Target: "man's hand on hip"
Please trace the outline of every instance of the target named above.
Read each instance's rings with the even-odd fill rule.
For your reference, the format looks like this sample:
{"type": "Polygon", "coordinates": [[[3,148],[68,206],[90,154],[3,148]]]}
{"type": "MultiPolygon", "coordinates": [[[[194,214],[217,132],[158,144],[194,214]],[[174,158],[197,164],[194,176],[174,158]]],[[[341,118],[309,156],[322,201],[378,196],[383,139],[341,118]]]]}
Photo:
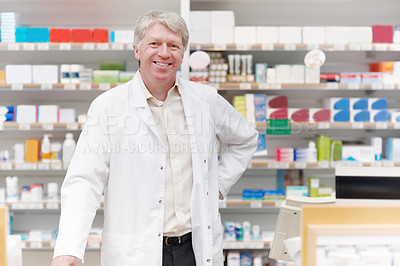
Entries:
{"type": "Polygon", "coordinates": [[[77,264],[77,258],[73,256],[65,255],[61,256],[59,256],[53,259],[51,266],[76,266],[77,264]]]}

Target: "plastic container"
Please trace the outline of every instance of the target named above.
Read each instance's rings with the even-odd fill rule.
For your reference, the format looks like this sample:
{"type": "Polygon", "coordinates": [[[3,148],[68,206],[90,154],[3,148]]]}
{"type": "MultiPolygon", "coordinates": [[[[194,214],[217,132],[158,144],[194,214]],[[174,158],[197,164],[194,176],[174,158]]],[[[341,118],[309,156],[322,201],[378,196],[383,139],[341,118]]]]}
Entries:
{"type": "Polygon", "coordinates": [[[51,143],[51,156],[50,158],[51,162],[61,162],[61,143],[55,142],[57,143],[51,143]]]}
{"type": "Polygon", "coordinates": [[[63,163],[70,163],[76,146],[76,143],[74,139],[73,140],[73,135],[72,133],[68,133],[67,132],[66,137],[63,143],[62,152],[62,159],[63,163]]]}
{"type": "Polygon", "coordinates": [[[44,134],[43,140],[42,141],[41,150],[42,162],[50,163],[51,151],[51,144],[49,138],[53,135],[48,134],[44,134]]]}
{"type": "Polygon", "coordinates": [[[14,159],[15,163],[23,163],[25,160],[25,145],[20,143],[13,145],[14,153],[14,159]]]}
{"type": "Polygon", "coordinates": [[[18,177],[12,177],[8,176],[7,178],[6,176],[6,198],[7,202],[14,202],[18,201],[18,177]]]}
{"type": "Polygon", "coordinates": [[[315,142],[311,141],[310,141],[308,145],[307,152],[307,162],[317,162],[317,151],[315,142]]]}
{"type": "Polygon", "coordinates": [[[53,202],[57,202],[58,200],[58,183],[54,182],[51,182],[47,184],[47,200],[53,202]]]}

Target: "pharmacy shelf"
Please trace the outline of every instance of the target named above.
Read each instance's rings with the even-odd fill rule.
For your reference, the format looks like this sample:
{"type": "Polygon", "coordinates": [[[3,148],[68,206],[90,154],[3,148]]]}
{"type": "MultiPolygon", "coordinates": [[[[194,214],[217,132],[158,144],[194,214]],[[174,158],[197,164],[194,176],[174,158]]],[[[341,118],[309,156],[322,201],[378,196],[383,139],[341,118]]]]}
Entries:
{"type": "Polygon", "coordinates": [[[132,44],[126,43],[127,44],[121,43],[0,43],[0,51],[14,52],[19,51],[23,52],[30,51],[58,51],[62,52],[81,51],[133,51],[133,47],[132,44]]]}
{"type": "MultiPolygon", "coordinates": [[[[319,123],[313,122],[292,122],[291,125],[292,131],[292,135],[298,135],[303,133],[306,134],[314,134],[321,130],[396,130],[400,129],[400,123],[382,122],[373,122],[375,123],[367,122],[317,122],[319,123]]],[[[266,124],[262,122],[258,122],[256,125],[257,130],[261,132],[265,132],[266,128],[266,124]]],[[[278,135],[281,136],[286,136],[284,135],[278,135]]]]}
{"type": "Polygon", "coordinates": [[[383,43],[361,44],[292,44],[288,43],[286,44],[190,44],[190,49],[194,51],[196,50],[215,51],[306,51],[314,49],[318,49],[329,52],[354,51],[383,51],[381,52],[390,51],[394,51],[392,52],[400,51],[400,44],[390,43],[391,44],[383,43]]]}
{"type": "Polygon", "coordinates": [[[318,91],[335,91],[339,90],[352,91],[364,90],[373,91],[386,91],[396,90],[400,89],[400,84],[384,84],[380,83],[374,84],[360,83],[356,83],[344,84],[335,82],[323,83],[310,84],[302,83],[297,84],[293,83],[254,83],[246,82],[240,83],[229,82],[225,83],[208,83],[220,91],[240,91],[253,90],[260,91],[267,90],[269,91],[274,90],[290,91],[294,90],[296,91],[300,90],[305,91],[305,90],[318,91]]]}
{"type": "MultiPolygon", "coordinates": [[[[271,242],[269,241],[223,241],[223,250],[250,250],[265,249],[269,249],[271,242]]],[[[23,241],[23,250],[54,250],[55,240],[52,241],[23,241]]],[[[101,241],[92,241],[88,243],[86,249],[93,250],[100,250],[101,245],[101,241]]]]}
{"type": "Polygon", "coordinates": [[[315,162],[309,163],[311,162],[286,162],[271,160],[253,160],[248,167],[251,169],[313,169],[317,170],[324,169],[334,169],[337,167],[400,167],[400,162],[396,162],[388,160],[377,161],[373,162],[342,161],[328,162],[327,161],[315,162]]]}
{"type": "Polygon", "coordinates": [[[226,250],[250,250],[265,249],[269,249],[270,247],[271,242],[269,241],[228,241],[224,240],[223,243],[223,249],[226,250]]]}
{"type": "Polygon", "coordinates": [[[31,172],[32,171],[39,172],[43,171],[44,172],[49,172],[58,171],[65,172],[70,164],[65,164],[60,162],[48,163],[39,162],[37,163],[24,163],[4,162],[0,162],[0,171],[27,171],[31,172]]]}
{"type": "MultiPolygon", "coordinates": [[[[362,129],[367,130],[387,130],[400,129],[400,123],[382,122],[377,122],[373,123],[369,122],[317,122],[319,123],[311,122],[291,122],[292,132],[298,132],[303,129],[307,131],[306,133],[309,134],[311,130],[330,130],[328,129],[337,130],[335,129],[346,130],[362,129]]],[[[5,122],[2,124],[0,124],[0,131],[80,131],[84,124],[82,123],[25,123],[5,122]]],[[[265,132],[266,123],[258,122],[256,128],[260,131],[265,132]]]]}
{"type": "Polygon", "coordinates": [[[46,92],[51,91],[69,91],[73,92],[80,91],[105,91],[110,89],[120,84],[117,83],[81,83],[73,84],[69,83],[69,84],[56,83],[54,84],[0,84],[0,92],[13,91],[11,92],[20,91],[33,91],[37,92],[42,91],[46,92]]]}
{"type": "Polygon", "coordinates": [[[79,131],[83,128],[83,123],[28,123],[24,123],[6,122],[2,123],[4,124],[0,124],[0,131],[79,131]]]}

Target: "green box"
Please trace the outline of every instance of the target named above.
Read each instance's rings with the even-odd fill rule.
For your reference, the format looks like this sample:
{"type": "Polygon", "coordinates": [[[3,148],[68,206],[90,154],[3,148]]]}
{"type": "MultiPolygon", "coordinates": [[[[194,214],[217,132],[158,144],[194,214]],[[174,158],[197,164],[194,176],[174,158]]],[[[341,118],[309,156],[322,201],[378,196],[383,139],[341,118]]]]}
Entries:
{"type": "Polygon", "coordinates": [[[267,119],[266,122],[266,134],[273,135],[290,135],[291,133],[291,120],[289,119],[267,119]]]}
{"type": "Polygon", "coordinates": [[[113,70],[94,70],[93,73],[93,83],[118,83],[119,71],[113,70]]]}

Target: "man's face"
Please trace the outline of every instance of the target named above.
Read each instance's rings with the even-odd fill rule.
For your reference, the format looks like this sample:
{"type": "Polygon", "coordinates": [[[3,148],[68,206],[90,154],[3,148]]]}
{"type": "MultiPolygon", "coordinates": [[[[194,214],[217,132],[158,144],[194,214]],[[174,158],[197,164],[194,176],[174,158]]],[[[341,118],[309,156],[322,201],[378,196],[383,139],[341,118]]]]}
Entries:
{"type": "Polygon", "coordinates": [[[147,86],[162,85],[170,86],[172,87],[175,81],[176,73],[180,67],[183,60],[184,52],[184,48],[182,42],[182,34],[174,32],[162,24],[158,23],[154,23],[148,27],[144,37],[139,44],[139,47],[134,47],[136,59],[140,61],[140,73],[143,80],[147,86]]]}

